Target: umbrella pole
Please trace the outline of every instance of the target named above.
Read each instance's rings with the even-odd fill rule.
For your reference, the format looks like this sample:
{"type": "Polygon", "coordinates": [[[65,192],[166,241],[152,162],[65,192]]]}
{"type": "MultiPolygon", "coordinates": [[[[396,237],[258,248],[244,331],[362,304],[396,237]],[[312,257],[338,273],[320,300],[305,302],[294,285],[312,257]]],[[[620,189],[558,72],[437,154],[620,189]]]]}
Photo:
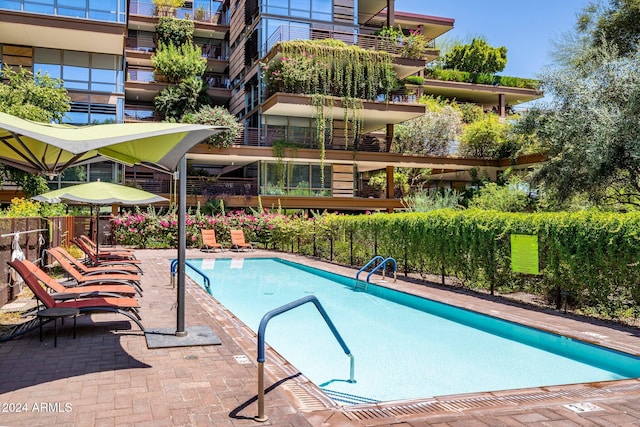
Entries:
{"type": "MultiPolygon", "coordinates": [[[[99,208],[100,207],[96,206],[96,210],[95,229],[95,234],[96,252],[96,256],[99,257],[99,208]]],[[[90,209],[92,210],[94,205],[90,205],[90,209]]]]}
{"type": "Polygon", "coordinates": [[[186,273],[185,269],[186,253],[186,214],[187,166],[186,155],[181,158],[179,165],[179,176],[178,232],[178,261],[177,300],[177,323],[176,336],[181,337],[188,335],[185,329],[185,291],[186,273]]]}

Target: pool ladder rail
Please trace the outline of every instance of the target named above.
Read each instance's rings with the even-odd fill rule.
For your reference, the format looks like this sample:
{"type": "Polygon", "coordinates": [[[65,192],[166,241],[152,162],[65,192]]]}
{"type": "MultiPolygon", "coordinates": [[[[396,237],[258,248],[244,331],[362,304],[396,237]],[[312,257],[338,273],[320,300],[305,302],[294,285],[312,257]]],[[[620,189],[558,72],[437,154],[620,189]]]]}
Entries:
{"type": "MultiPolygon", "coordinates": [[[[185,261],[185,270],[187,266],[204,278],[203,279],[205,288],[208,290],[210,289],[210,278],[206,274],[196,267],[187,261],[185,261]]],[[[175,282],[177,274],[178,264],[178,260],[174,259],[171,263],[171,282],[172,288],[175,288],[175,282]]]]}
{"type": "Polygon", "coordinates": [[[258,415],[254,417],[254,421],[263,422],[268,421],[268,416],[265,415],[265,399],[264,376],[264,364],[266,359],[265,350],[265,335],[267,324],[272,318],[305,304],[310,303],[314,304],[341,347],[345,354],[349,357],[350,365],[349,383],[355,383],[354,373],[355,367],[355,360],[353,355],[318,299],[314,295],[309,295],[276,308],[266,313],[261,320],[258,328],[257,339],[258,383],[258,415]]]}
{"type": "Polygon", "coordinates": [[[362,290],[366,291],[368,282],[370,284],[370,278],[377,270],[382,269],[382,281],[384,281],[386,272],[385,267],[388,262],[392,262],[394,271],[393,274],[394,280],[394,284],[397,280],[397,263],[395,259],[391,257],[385,258],[379,255],[377,255],[370,260],[367,264],[360,269],[356,275],[355,281],[354,290],[358,290],[362,287],[362,290]],[[365,282],[359,280],[360,274],[364,271],[370,266],[376,262],[376,261],[380,261],[368,274],[365,282]]]}

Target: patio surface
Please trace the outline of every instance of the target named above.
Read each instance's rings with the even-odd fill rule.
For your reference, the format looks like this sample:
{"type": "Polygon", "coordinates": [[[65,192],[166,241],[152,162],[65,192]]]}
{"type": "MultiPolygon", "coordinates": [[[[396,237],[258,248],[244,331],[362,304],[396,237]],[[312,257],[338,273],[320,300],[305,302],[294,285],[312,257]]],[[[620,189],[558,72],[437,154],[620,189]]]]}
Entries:
{"type": "MultiPolygon", "coordinates": [[[[0,426],[228,426],[374,426],[640,426],[640,379],[465,395],[347,407],[336,406],[275,352],[267,351],[266,375],[266,423],[255,423],[257,384],[256,337],[196,285],[187,280],[186,326],[208,325],[223,343],[213,346],[148,349],[143,333],[123,315],[101,314],[78,317],[77,338],[73,340],[71,320],[58,325],[58,348],[53,347],[53,324],[44,325],[44,340],[40,342],[37,330],[0,345],[0,426]]],[[[399,280],[394,287],[444,302],[593,342],[640,355],[640,330],[585,320],[559,312],[536,310],[503,300],[399,280]]],[[[149,330],[176,326],[175,291],[170,284],[169,263],[176,255],[176,250],[137,250],[137,257],[143,261],[143,280],[144,296],[140,298],[142,322],[149,330]]],[[[187,258],[276,256],[321,267],[351,277],[355,277],[355,270],[296,256],[260,250],[254,252],[205,254],[196,250],[187,250],[187,258]]]]}

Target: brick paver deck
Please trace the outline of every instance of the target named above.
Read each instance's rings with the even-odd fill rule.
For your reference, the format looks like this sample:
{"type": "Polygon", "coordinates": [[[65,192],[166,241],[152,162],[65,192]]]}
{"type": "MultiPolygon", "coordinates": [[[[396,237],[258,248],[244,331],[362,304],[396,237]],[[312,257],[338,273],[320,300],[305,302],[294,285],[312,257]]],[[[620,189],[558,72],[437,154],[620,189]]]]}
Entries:
{"type": "MultiPolygon", "coordinates": [[[[187,281],[186,325],[209,325],[223,342],[218,346],[148,349],[143,333],[124,316],[101,314],[78,317],[77,339],[72,339],[71,320],[59,327],[58,348],[53,348],[53,324],[46,324],[44,340],[40,342],[37,330],[0,345],[0,426],[255,426],[257,381],[255,336],[200,289],[187,281]],[[233,356],[246,356],[251,363],[245,363],[233,356]]],[[[326,425],[331,426],[371,425],[443,426],[640,426],[640,380],[635,380],[445,397],[401,403],[342,408],[334,405],[276,354],[269,354],[266,386],[271,386],[266,399],[267,425],[290,426],[326,425]],[[601,410],[576,414],[564,404],[594,404],[601,410]]],[[[559,313],[533,310],[505,301],[400,281],[396,287],[441,301],[639,354],[640,350],[640,330],[586,321],[559,313]]],[[[145,328],[176,327],[175,292],[170,283],[169,262],[177,253],[171,250],[138,250],[137,255],[143,262],[144,295],[140,300],[145,328]]],[[[206,254],[189,249],[187,257],[280,256],[317,265],[353,277],[355,270],[293,256],[262,251],[239,253],[206,254]]]]}

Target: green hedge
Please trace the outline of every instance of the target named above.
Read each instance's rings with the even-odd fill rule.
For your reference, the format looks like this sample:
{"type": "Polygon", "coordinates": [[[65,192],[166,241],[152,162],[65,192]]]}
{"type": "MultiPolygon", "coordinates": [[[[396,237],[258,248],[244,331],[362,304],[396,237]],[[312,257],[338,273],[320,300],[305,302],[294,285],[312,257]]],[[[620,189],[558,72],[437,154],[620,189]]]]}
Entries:
{"type": "Polygon", "coordinates": [[[534,89],[539,89],[540,85],[539,80],[507,76],[500,76],[491,74],[477,73],[472,73],[449,69],[427,69],[424,77],[445,81],[463,82],[490,85],[510,87],[534,89]]]}
{"type": "Polygon", "coordinates": [[[415,273],[425,276],[434,274],[458,277],[466,286],[509,292],[524,290],[544,296],[558,305],[567,297],[578,307],[588,308],[609,316],[637,316],[640,299],[640,271],[638,267],[640,256],[640,214],[616,214],[593,212],[524,214],[477,210],[443,210],[426,213],[378,214],[354,216],[328,215],[313,223],[313,230],[308,221],[290,222],[286,233],[280,233],[282,239],[272,235],[272,246],[278,249],[317,256],[346,264],[360,266],[376,255],[396,258],[400,272],[415,273]],[[540,276],[530,276],[512,272],[510,262],[510,236],[512,234],[537,234],[539,238],[540,276]]]}

